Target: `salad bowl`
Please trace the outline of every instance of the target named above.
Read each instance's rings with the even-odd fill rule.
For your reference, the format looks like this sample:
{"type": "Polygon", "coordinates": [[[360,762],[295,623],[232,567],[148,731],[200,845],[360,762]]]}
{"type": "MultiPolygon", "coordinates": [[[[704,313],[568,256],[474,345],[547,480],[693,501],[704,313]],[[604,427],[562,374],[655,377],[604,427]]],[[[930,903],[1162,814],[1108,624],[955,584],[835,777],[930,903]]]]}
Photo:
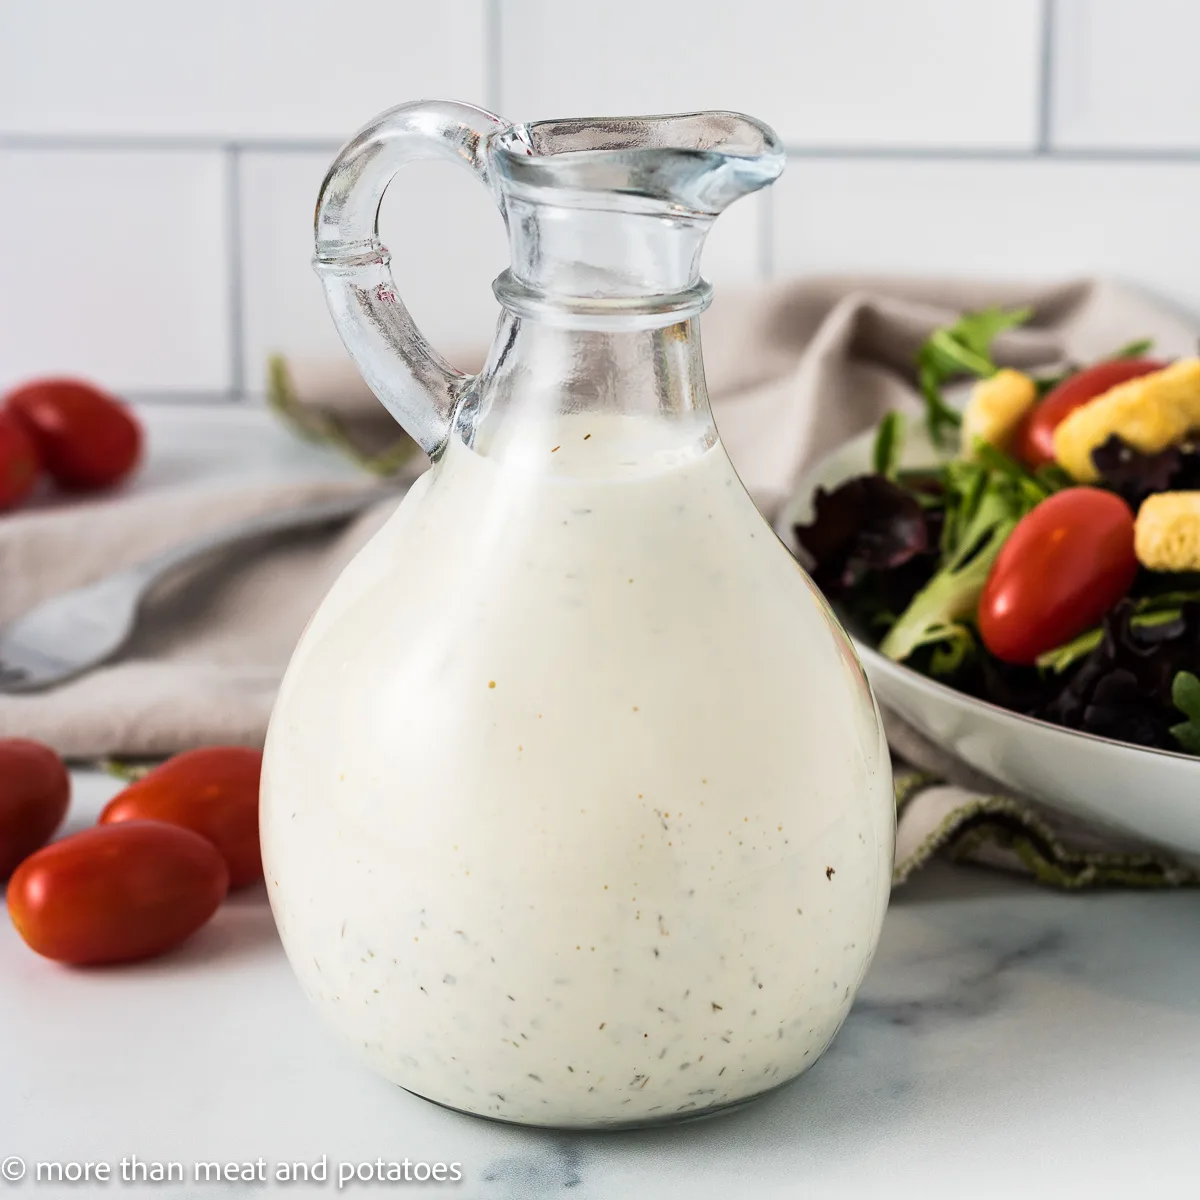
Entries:
{"type": "MultiPolygon", "coordinates": [[[[1200,757],[1145,747],[1063,727],[972,697],[881,654],[866,637],[847,622],[855,646],[879,701],[935,745],[1007,788],[1066,814],[1097,823],[1128,836],[1169,849],[1189,859],[1200,860],[1200,757]]],[[[850,478],[871,472],[875,431],[871,429],[835,449],[802,476],[792,499],[776,521],[777,532],[794,554],[801,552],[792,527],[812,521],[814,494],[819,487],[831,490],[850,478]]],[[[911,420],[900,457],[900,466],[915,469],[940,465],[948,454],[935,448],[923,424],[911,420]]]]}

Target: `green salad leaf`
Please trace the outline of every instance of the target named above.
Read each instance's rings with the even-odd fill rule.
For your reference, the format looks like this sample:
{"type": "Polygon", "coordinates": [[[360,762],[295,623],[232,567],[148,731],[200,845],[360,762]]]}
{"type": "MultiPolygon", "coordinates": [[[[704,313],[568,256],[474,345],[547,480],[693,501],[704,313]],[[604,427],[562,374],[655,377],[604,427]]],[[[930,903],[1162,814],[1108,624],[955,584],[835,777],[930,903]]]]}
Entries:
{"type": "Polygon", "coordinates": [[[1073,485],[1071,477],[1054,463],[1032,472],[1022,464],[992,444],[977,439],[974,449],[974,460],[996,472],[1006,475],[1029,497],[1031,507],[1055,492],[1073,485]]]}
{"type": "Polygon", "coordinates": [[[932,642],[933,647],[928,666],[929,673],[936,678],[952,677],[960,671],[966,662],[976,651],[976,638],[970,627],[960,622],[954,622],[944,626],[941,636],[932,642]]]}
{"type": "MultiPolygon", "coordinates": [[[[1056,674],[1061,674],[1091,653],[1102,641],[1103,629],[1098,627],[1086,631],[1060,646],[1042,653],[1035,661],[1038,667],[1056,674]]],[[[1179,619],[1181,613],[1177,610],[1141,613],[1130,619],[1133,626],[1141,628],[1163,624],[1179,619]]]]}
{"type": "Polygon", "coordinates": [[[1035,480],[1050,494],[1071,487],[1075,486],[1075,482],[1067,472],[1055,462],[1038,467],[1033,473],[1035,480]]]}
{"type": "Polygon", "coordinates": [[[1065,643],[1039,655],[1035,661],[1038,667],[1054,674],[1060,674],[1088,656],[1101,642],[1103,635],[1102,628],[1094,628],[1079,635],[1065,643]]]}
{"type": "Polygon", "coordinates": [[[887,413],[879,423],[873,448],[873,468],[875,473],[891,480],[896,479],[905,433],[905,420],[903,414],[894,410],[887,413]]]}
{"type": "Polygon", "coordinates": [[[1185,671],[1178,671],[1174,678],[1172,686],[1172,704],[1189,719],[1170,728],[1170,733],[1184,750],[1193,754],[1200,754],[1200,681],[1195,674],[1185,671]]]}
{"type": "Polygon", "coordinates": [[[978,312],[965,314],[953,324],[936,330],[917,352],[916,363],[918,383],[926,404],[926,418],[931,438],[935,445],[944,445],[950,431],[961,424],[961,415],[947,403],[942,393],[942,386],[951,379],[964,374],[982,378],[989,377],[999,369],[991,358],[991,345],[996,336],[1004,330],[1023,324],[1032,317],[1032,308],[1004,310],[994,307],[978,312]]]}
{"type": "Polygon", "coordinates": [[[1155,343],[1153,338],[1142,338],[1130,342],[1120,348],[1109,356],[1109,360],[1140,358],[1153,349],[1155,343]]]}
{"type": "Polygon", "coordinates": [[[1058,386],[1078,372],[1074,369],[1062,371],[1054,375],[1044,375],[1034,377],[1037,398],[1039,402],[1058,386]]]}
{"type": "MultiPolygon", "coordinates": [[[[1166,591],[1154,595],[1144,596],[1134,602],[1134,611],[1130,621],[1134,627],[1143,628],[1166,624],[1181,619],[1183,604],[1200,600],[1200,591],[1166,591]]],[[[1103,627],[1095,627],[1080,634],[1066,643],[1045,652],[1035,660],[1038,667],[1055,674],[1061,674],[1091,653],[1100,643],[1103,637],[1103,627]]]]}
{"type": "MultiPolygon", "coordinates": [[[[1058,386],[1085,368],[1078,363],[1054,374],[1035,377],[1038,400],[1042,399],[1058,386]]],[[[1153,338],[1141,338],[1130,342],[1103,358],[1095,361],[1101,362],[1142,357],[1154,348],[1155,343],[1153,338]]]]}
{"type": "Polygon", "coordinates": [[[970,624],[974,619],[983,588],[995,557],[1019,520],[1049,494],[1024,470],[1011,471],[979,462],[955,460],[947,464],[944,474],[945,504],[941,545],[941,565],[900,616],[879,645],[882,654],[901,662],[922,646],[937,646],[935,658],[938,673],[951,673],[975,644],[970,624]]]}

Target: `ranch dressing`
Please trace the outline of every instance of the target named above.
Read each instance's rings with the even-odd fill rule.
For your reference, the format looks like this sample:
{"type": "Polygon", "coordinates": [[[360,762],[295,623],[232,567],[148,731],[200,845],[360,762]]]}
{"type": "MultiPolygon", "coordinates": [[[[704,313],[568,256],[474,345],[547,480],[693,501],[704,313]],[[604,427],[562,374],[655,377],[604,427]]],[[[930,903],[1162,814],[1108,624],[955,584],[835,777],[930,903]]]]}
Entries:
{"type": "Polygon", "coordinates": [[[745,1100],[796,1076],[816,1059],[838,1029],[875,948],[887,897],[895,826],[887,752],[860,666],[819,596],[756,511],[719,442],[684,420],[583,413],[518,425],[518,440],[451,444],[335,585],[309,625],[286,676],[269,731],[262,794],[262,835],[269,894],[286,951],[308,995],[342,1039],[379,1073],[428,1099],[487,1117],[554,1126],[604,1126],[683,1118],[745,1100]]]}

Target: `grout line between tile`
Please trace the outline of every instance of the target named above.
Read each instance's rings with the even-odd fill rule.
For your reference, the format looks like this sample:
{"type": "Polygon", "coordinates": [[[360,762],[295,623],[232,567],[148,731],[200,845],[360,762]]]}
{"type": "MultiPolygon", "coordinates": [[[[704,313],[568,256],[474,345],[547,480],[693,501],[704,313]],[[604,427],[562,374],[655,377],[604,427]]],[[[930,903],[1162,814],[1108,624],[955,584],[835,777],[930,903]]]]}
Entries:
{"type": "MultiPolygon", "coordinates": [[[[893,160],[919,162],[954,161],[1008,162],[1013,161],[1115,162],[1146,163],[1200,162],[1200,147],[1067,146],[1053,145],[1045,149],[1021,147],[905,146],[833,144],[827,146],[794,144],[785,146],[789,158],[846,161],[893,160]]],[[[142,137],[134,135],[29,135],[0,133],[0,150],[163,153],[184,152],[256,153],[285,155],[307,153],[335,154],[344,143],[335,139],[243,139],[142,137]]],[[[496,88],[495,107],[502,107],[499,79],[487,86],[496,88]]]]}
{"type": "Polygon", "coordinates": [[[483,0],[483,36],[484,104],[493,113],[500,114],[503,110],[503,46],[502,42],[503,20],[500,0],[483,0]]]}
{"type": "Polygon", "coordinates": [[[1053,142],[1053,111],[1056,62],[1055,47],[1056,0],[1041,0],[1040,56],[1038,78],[1036,151],[1042,155],[1050,154],[1053,142]]]}
{"type": "Polygon", "coordinates": [[[254,152],[284,154],[324,153],[333,157],[350,139],[355,131],[349,131],[345,138],[270,139],[237,139],[232,143],[245,152],[254,152]]]}
{"type": "Polygon", "coordinates": [[[229,386],[231,400],[245,394],[246,379],[244,317],[244,271],[242,237],[242,191],[241,150],[236,144],[226,148],[225,155],[226,256],[229,352],[229,386]]]}
{"type": "Polygon", "coordinates": [[[1048,162],[1125,162],[1133,164],[1150,164],[1200,162],[1200,147],[1166,147],[1162,148],[1062,146],[1055,146],[1043,153],[1037,149],[1017,148],[925,147],[864,146],[785,146],[788,157],[796,159],[846,161],[877,161],[890,160],[916,162],[966,161],[999,162],[1043,161],[1048,162]]]}
{"type": "Polygon", "coordinates": [[[0,150],[106,152],[156,152],[160,153],[225,151],[233,147],[243,152],[288,153],[335,153],[345,142],[335,138],[236,138],[181,135],[92,134],[31,134],[0,132],[0,150]]]}

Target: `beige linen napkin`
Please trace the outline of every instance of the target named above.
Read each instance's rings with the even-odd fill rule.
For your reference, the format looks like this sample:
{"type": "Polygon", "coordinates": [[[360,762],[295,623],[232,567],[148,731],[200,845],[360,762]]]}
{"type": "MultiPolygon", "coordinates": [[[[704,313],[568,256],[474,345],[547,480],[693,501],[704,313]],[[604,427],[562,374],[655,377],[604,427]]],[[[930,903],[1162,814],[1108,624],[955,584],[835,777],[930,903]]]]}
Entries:
{"type": "MultiPolygon", "coordinates": [[[[1106,281],[1080,281],[1048,286],[976,281],[828,278],[781,282],[749,291],[721,291],[702,323],[707,376],[719,430],[739,473],[767,518],[774,520],[805,466],[894,407],[920,411],[911,368],[915,351],[931,330],[966,310],[995,305],[1032,305],[1036,313],[1029,326],[1001,336],[997,360],[1019,367],[1101,357],[1134,337],[1153,337],[1159,354],[1170,357],[1195,352],[1196,324],[1129,287],[1106,281]]],[[[164,755],[199,743],[261,743],[279,677],[305,622],[339,570],[389,514],[390,501],[334,534],[286,537],[192,572],[155,597],[122,659],[46,694],[0,697],[0,736],[35,736],[73,757],[164,755]]],[[[43,598],[88,581],[192,535],[267,509],[288,507],[350,485],[292,483],[192,490],[166,500],[152,495],[111,498],[63,511],[20,512],[0,517],[0,623],[43,598]]],[[[308,433],[368,456],[395,444],[399,432],[348,363],[294,361],[273,366],[274,397],[308,433]]],[[[990,798],[991,787],[956,771],[919,739],[896,726],[891,732],[908,761],[962,782],[957,791],[923,789],[908,775],[902,783],[901,875],[958,835],[954,816],[990,798]],[[904,830],[904,811],[927,810],[920,823],[904,830]]],[[[1147,855],[1131,877],[1127,847],[1117,856],[1059,842],[1066,865],[1053,881],[1069,886],[1108,881],[1156,883],[1190,881],[1190,873],[1147,855]]],[[[1057,840],[1061,825],[1022,805],[1040,829],[1029,834],[1040,847],[1057,840]]],[[[1014,842],[1007,864],[1037,870],[1014,842]]],[[[997,809],[997,830],[1012,825],[997,809]]]]}
{"type": "MultiPolygon", "coordinates": [[[[117,660],[48,692],[0,697],[0,737],[21,736],[42,740],[73,760],[110,756],[155,757],[203,744],[261,744],[282,671],[311,611],[347,561],[395,505],[383,503],[338,532],[298,533],[235,549],[172,577],[147,601],[129,646],[117,660]]],[[[11,620],[44,599],[139,562],[192,536],[215,531],[252,515],[291,508],[371,484],[295,481],[266,484],[247,482],[116,497],[59,509],[20,511],[0,517],[0,622],[11,620]]]]}

